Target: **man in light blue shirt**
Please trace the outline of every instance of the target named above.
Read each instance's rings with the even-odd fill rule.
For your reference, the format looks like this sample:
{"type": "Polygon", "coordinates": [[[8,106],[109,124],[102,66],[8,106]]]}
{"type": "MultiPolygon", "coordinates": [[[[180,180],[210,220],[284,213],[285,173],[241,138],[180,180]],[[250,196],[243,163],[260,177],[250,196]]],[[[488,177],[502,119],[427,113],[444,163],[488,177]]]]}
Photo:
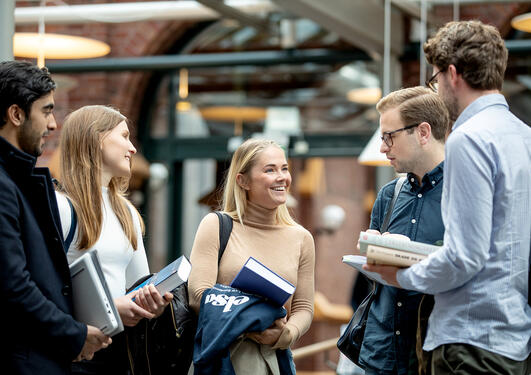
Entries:
{"type": "Polygon", "coordinates": [[[444,246],[431,257],[406,269],[380,266],[364,266],[369,270],[381,273],[385,280],[400,287],[435,295],[435,305],[430,317],[424,349],[433,351],[432,374],[528,374],[531,369],[528,358],[531,351],[531,307],[528,303],[531,235],[531,128],[514,116],[500,92],[507,61],[507,50],[499,33],[494,27],[485,25],[478,21],[449,22],[423,46],[428,62],[434,66],[434,75],[426,84],[441,96],[448,108],[454,124],[446,144],[442,204],[442,216],[445,227],[444,246]]]}

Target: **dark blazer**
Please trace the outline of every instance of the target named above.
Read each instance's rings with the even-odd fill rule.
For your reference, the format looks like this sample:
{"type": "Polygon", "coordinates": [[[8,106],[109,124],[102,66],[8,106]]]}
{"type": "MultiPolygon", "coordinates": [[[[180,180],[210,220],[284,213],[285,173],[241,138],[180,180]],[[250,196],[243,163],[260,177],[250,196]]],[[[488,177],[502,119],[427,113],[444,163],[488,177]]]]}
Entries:
{"type": "Polygon", "coordinates": [[[80,352],[86,339],[87,329],[85,325],[74,320],[72,316],[71,281],[60,228],[60,221],[52,182],[47,168],[35,168],[35,158],[17,149],[0,136],[0,298],[2,305],[0,309],[0,320],[2,327],[0,358],[1,372],[7,374],[68,374],[71,362],[80,352]]]}

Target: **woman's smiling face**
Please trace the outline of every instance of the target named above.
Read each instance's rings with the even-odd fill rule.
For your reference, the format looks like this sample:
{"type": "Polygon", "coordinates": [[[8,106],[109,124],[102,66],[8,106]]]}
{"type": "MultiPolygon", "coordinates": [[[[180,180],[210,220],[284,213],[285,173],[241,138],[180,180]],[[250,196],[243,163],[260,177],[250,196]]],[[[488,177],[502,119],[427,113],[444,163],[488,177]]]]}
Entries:
{"type": "Polygon", "coordinates": [[[249,172],[245,175],[241,174],[238,175],[238,184],[247,191],[247,196],[248,200],[264,208],[273,209],[286,202],[289,188],[291,184],[291,176],[288,168],[288,164],[283,150],[275,146],[270,146],[265,149],[259,154],[256,162],[249,172]]]}

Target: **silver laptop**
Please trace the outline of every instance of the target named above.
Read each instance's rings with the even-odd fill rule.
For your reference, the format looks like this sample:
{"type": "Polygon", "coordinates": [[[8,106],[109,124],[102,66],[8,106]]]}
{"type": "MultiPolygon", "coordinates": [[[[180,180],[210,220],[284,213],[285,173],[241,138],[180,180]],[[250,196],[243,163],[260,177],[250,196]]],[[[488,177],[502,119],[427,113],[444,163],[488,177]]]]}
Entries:
{"type": "Polygon", "coordinates": [[[83,323],[94,326],[98,328],[107,335],[112,336],[124,330],[123,324],[114,303],[103,274],[97,254],[97,250],[93,249],[74,261],[70,266],[70,272],[72,280],[74,312],[74,318],[83,323]]]}

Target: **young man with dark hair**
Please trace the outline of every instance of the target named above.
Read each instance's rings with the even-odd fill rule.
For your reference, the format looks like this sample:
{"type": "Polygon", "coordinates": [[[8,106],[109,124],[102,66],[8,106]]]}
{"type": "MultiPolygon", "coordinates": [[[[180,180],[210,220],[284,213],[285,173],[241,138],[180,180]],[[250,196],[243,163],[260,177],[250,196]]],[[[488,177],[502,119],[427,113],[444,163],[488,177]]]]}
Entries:
{"type": "Polygon", "coordinates": [[[0,272],[0,297],[2,304],[0,319],[4,324],[0,360],[2,371],[8,374],[69,374],[71,361],[92,358],[94,352],[109,345],[111,340],[97,328],[75,321],[72,315],[72,290],[70,274],[64,251],[56,200],[48,168],[35,168],[36,159],[42,152],[45,139],[56,127],[53,113],[55,84],[45,68],[41,69],[27,62],[9,61],[0,63],[0,185],[0,272]]]}
{"type": "MultiPolygon", "coordinates": [[[[443,239],[444,228],[441,216],[441,200],[443,173],[444,145],[449,127],[449,119],[447,110],[442,100],[434,93],[424,87],[413,87],[399,90],[391,93],[379,101],[376,107],[380,115],[380,125],[382,136],[381,152],[385,153],[397,173],[407,173],[407,178],[398,196],[386,232],[404,235],[421,242],[433,244],[443,239]]],[[[410,373],[417,373],[418,363],[416,352],[417,313],[423,294],[388,286],[381,285],[370,309],[359,360],[366,374],[403,375],[410,373]]],[[[398,180],[396,178],[381,189],[372,210],[369,233],[377,234],[382,233],[382,226],[398,180]]]]}
{"type": "Polygon", "coordinates": [[[531,307],[528,303],[531,230],[531,128],[510,113],[506,100],[500,93],[507,61],[508,52],[499,33],[495,28],[475,20],[446,23],[424,46],[427,59],[434,67],[434,74],[427,83],[443,99],[455,123],[446,144],[442,211],[445,228],[444,245],[439,251],[420,263],[403,270],[394,267],[366,266],[368,270],[379,272],[388,282],[406,289],[435,294],[435,305],[429,320],[425,349],[433,352],[431,371],[436,374],[515,374],[528,375],[531,369],[529,363],[531,348],[531,307]]]}

